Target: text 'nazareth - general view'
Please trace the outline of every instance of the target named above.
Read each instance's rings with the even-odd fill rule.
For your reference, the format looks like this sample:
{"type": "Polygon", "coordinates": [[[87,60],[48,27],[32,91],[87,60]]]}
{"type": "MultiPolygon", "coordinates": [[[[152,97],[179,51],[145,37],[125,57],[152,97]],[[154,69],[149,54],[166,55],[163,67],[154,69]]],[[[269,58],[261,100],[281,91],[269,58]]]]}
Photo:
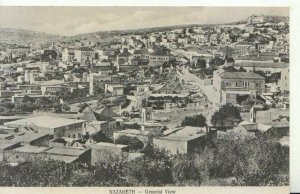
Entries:
{"type": "Polygon", "coordinates": [[[0,186],[32,186],[36,187],[55,186],[280,186],[289,185],[289,8],[253,7],[28,7],[0,7],[0,186]]]}

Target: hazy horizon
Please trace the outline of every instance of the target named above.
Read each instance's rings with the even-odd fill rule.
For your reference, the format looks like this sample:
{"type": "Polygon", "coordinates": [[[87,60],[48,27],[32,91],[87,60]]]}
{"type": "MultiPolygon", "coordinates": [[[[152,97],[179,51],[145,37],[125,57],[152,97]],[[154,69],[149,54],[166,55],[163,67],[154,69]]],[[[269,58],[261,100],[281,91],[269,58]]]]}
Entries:
{"type": "Polygon", "coordinates": [[[237,21],[245,19],[252,14],[277,15],[280,16],[289,16],[289,8],[285,7],[162,7],[164,6],[156,7],[18,7],[2,7],[0,9],[0,28],[11,28],[29,30],[42,32],[55,35],[69,36],[100,31],[123,30],[127,30],[143,28],[169,26],[195,24],[218,24],[237,21]]]}

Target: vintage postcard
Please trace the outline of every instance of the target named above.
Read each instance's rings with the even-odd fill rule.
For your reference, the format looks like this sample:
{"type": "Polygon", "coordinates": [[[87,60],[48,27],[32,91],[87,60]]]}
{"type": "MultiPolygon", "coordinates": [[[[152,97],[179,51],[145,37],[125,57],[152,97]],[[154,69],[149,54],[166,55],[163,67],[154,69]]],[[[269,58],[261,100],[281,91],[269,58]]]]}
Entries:
{"type": "Polygon", "coordinates": [[[201,188],[207,188],[206,192],[219,192],[225,185],[229,192],[231,188],[238,187],[249,193],[289,193],[290,176],[290,7],[213,6],[143,6],[95,6],[91,7],[51,6],[36,7],[32,6],[0,6],[0,187],[14,187],[22,193],[51,192],[50,187],[74,192],[120,194],[162,194],[199,193],[201,188]]]}

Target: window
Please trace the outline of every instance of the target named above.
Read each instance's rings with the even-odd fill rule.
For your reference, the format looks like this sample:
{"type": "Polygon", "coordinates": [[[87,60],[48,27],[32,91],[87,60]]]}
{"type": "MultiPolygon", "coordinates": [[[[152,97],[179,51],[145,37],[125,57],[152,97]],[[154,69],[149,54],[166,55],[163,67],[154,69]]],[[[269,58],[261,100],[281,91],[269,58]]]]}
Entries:
{"type": "Polygon", "coordinates": [[[256,83],[256,87],[259,87],[259,83],[256,83]]]}
{"type": "Polygon", "coordinates": [[[78,134],[78,138],[82,138],[82,136],[79,132],[78,134]]]}
{"type": "Polygon", "coordinates": [[[243,82],[243,87],[249,87],[249,82],[243,82]]]}
{"type": "Polygon", "coordinates": [[[229,82],[227,80],[225,83],[225,86],[229,86],[229,82]]]}
{"type": "Polygon", "coordinates": [[[77,135],[73,134],[73,138],[76,138],[76,136],[77,135]]]}

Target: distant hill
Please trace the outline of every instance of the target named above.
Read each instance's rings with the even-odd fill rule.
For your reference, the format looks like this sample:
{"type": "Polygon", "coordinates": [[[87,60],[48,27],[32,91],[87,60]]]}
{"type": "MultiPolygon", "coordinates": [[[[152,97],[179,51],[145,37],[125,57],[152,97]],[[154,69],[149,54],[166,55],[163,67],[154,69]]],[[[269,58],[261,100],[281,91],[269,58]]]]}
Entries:
{"type": "Polygon", "coordinates": [[[213,26],[213,23],[212,25],[202,24],[186,24],[182,25],[165,26],[157,27],[152,27],[136,29],[121,30],[103,31],[93,32],[89,33],[79,34],[71,37],[74,38],[81,38],[93,35],[99,35],[103,36],[108,35],[121,35],[138,34],[138,35],[145,34],[160,31],[165,31],[172,30],[180,28],[187,28],[199,26],[213,26]]]}
{"type": "Polygon", "coordinates": [[[233,22],[226,23],[223,25],[234,25],[247,24],[247,19],[242,19],[244,20],[241,20],[233,22]]]}
{"type": "Polygon", "coordinates": [[[45,42],[57,40],[62,38],[61,36],[57,35],[52,35],[41,32],[32,31],[28,30],[19,29],[7,28],[0,28],[0,42],[4,43],[13,44],[24,44],[26,45],[30,43],[45,42]]]}
{"type": "MultiPolygon", "coordinates": [[[[86,40],[90,37],[96,35],[101,36],[101,41],[108,41],[114,40],[119,41],[121,35],[131,35],[129,34],[138,35],[146,35],[144,34],[160,31],[164,31],[173,30],[179,28],[187,28],[199,26],[206,26],[229,25],[235,25],[246,24],[248,18],[244,18],[246,19],[220,24],[188,24],[168,26],[157,27],[153,27],[137,29],[122,30],[104,31],[93,32],[74,35],[75,36],[63,36],[47,34],[46,33],[27,30],[20,29],[4,28],[0,28],[0,43],[17,44],[21,44],[26,45],[30,43],[36,43],[38,42],[43,43],[52,41],[63,40],[67,41],[77,39],[86,40]]],[[[284,20],[289,17],[277,16],[264,16],[270,20],[284,20]]]]}

